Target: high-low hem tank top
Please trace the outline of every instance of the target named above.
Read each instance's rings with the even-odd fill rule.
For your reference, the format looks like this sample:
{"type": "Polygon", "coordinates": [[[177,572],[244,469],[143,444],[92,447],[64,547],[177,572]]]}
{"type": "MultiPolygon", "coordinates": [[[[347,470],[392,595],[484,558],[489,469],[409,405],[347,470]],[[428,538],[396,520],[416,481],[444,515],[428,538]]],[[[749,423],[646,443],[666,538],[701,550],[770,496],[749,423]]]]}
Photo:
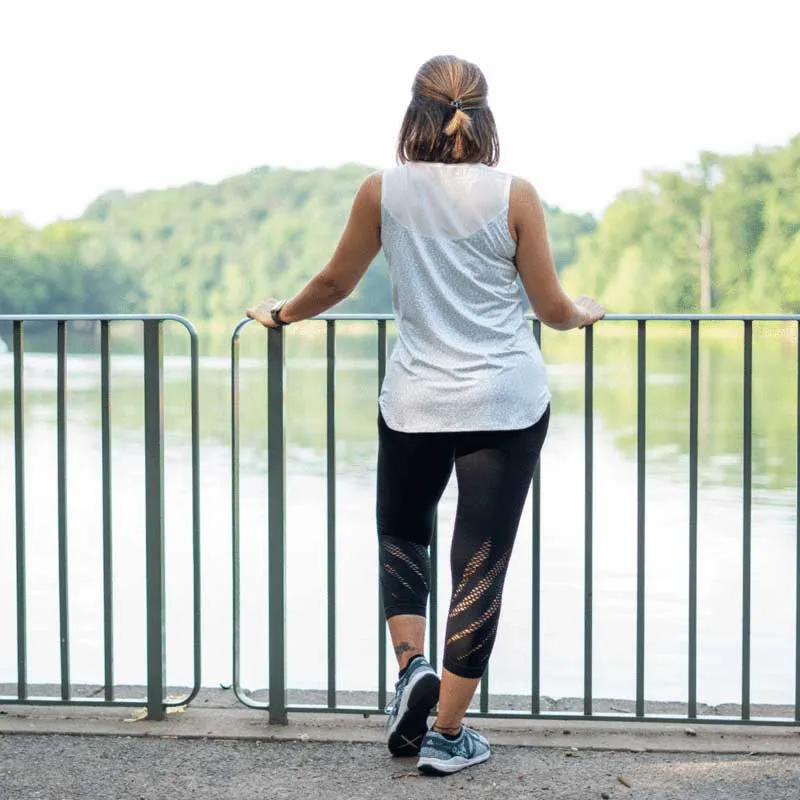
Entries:
{"type": "Polygon", "coordinates": [[[542,355],[524,315],[527,307],[514,262],[516,245],[508,229],[509,194],[512,177],[484,165],[412,162],[382,173],[382,246],[389,266],[397,335],[380,393],[380,410],[388,427],[401,432],[447,432],[524,429],[538,422],[551,399],[542,355]]]}

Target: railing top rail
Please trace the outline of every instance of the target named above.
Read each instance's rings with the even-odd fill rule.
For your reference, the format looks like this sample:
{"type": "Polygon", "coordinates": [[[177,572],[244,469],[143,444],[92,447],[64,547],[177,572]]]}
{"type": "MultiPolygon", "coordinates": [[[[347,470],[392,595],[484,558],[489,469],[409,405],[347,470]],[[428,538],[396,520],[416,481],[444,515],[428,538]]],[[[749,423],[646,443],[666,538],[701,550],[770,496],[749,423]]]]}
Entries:
{"type": "Polygon", "coordinates": [[[166,313],[162,314],[137,314],[133,313],[113,314],[80,313],[74,314],[0,314],[0,321],[132,321],[169,320],[183,322],[187,320],[179,315],[166,313]]]}
{"type": "Polygon", "coordinates": [[[194,324],[186,318],[175,314],[137,314],[133,313],[115,314],[95,314],[91,313],[79,314],[0,314],[0,322],[69,322],[73,321],[90,322],[123,322],[168,321],[180,323],[190,334],[192,338],[196,339],[198,334],[194,324]]]}
{"type": "Polygon", "coordinates": [[[800,322],[800,315],[782,314],[629,314],[609,314],[601,321],[711,321],[776,321],[789,322],[793,321],[800,322]]]}
{"type": "MultiPolygon", "coordinates": [[[[664,321],[701,321],[718,322],[727,321],[800,322],[800,314],[609,314],[604,317],[603,322],[664,321]]],[[[373,314],[365,313],[354,314],[326,313],[312,318],[318,321],[394,321],[394,314],[373,314]]],[[[243,319],[237,326],[237,332],[246,324],[253,320],[243,319]]],[[[532,320],[538,319],[532,314],[527,314],[525,319],[532,320]]]]}
{"type": "MultiPolygon", "coordinates": [[[[110,321],[175,321],[194,331],[194,325],[186,318],[175,314],[88,314],[0,314],[0,322],[9,322],[110,321]]],[[[604,317],[603,322],[624,321],[747,321],[800,322],[800,314],[609,314],[604,317]]],[[[326,313],[312,318],[318,321],[394,321],[394,314],[375,313],[326,313]]],[[[253,320],[243,319],[237,324],[237,330],[253,320]]],[[[532,314],[527,314],[525,319],[532,320],[538,319],[532,314]]]]}

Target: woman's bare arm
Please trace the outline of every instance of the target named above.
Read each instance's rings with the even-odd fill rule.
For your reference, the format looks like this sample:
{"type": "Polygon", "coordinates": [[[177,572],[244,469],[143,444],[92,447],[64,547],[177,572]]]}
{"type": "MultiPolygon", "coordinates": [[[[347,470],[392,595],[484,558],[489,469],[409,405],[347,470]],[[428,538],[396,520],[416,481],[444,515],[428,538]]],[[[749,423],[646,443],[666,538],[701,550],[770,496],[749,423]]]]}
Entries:
{"type": "Polygon", "coordinates": [[[537,317],[545,324],[557,330],[567,330],[592,324],[603,317],[604,311],[600,305],[588,298],[580,298],[575,302],[568,296],[561,285],[554,265],[547,235],[543,208],[534,187],[526,181],[516,178],[512,181],[509,214],[509,221],[517,240],[516,265],[527,295],[537,317]]]}

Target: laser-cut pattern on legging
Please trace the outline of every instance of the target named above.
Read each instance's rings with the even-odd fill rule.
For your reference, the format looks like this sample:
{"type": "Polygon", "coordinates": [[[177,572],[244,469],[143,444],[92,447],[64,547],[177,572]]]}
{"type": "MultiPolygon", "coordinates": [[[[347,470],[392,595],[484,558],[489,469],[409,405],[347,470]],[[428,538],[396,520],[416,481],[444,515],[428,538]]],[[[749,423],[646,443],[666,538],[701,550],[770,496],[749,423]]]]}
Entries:
{"type": "MultiPolygon", "coordinates": [[[[475,646],[466,652],[457,656],[457,661],[464,661],[471,656],[491,643],[493,643],[496,635],[499,623],[499,619],[492,625],[491,629],[484,633],[480,642],[475,646]]],[[[488,654],[484,660],[488,660],[488,654]]]]}
{"type": "Polygon", "coordinates": [[[399,547],[388,542],[385,542],[383,546],[386,552],[406,563],[419,577],[425,584],[426,588],[428,587],[428,583],[426,577],[414,561],[399,547]]]}
{"type": "Polygon", "coordinates": [[[468,581],[488,558],[491,550],[491,540],[487,539],[470,559],[465,569],[458,587],[453,592],[453,597],[458,597],[465,587],[468,581]]]}
{"type": "Polygon", "coordinates": [[[477,619],[468,625],[462,630],[448,638],[446,643],[449,645],[459,641],[480,629],[499,609],[501,602],[501,595],[498,593],[487,610],[477,619]]]}
{"type": "Polygon", "coordinates": [[[384,562],[383,565],[383,569],[390,574],[406,588],[411,592],[414,591],[413,587],[401,576],[391,566],[384,562]]]}
{"type": "MultiPolygon", "coordinates": [[[[449,618],[452,619],[462,613],[481,599],[485,593],[492,585],[497,578],[504,576],[510,557],[511,552],[509,549],[504,555],[484,577],[462,600],[451,609],[449,618]]],[[[454,592],[454,599],[458,595],[454,592]]]]}
{"type": "Polygon", "coordinates": [[[427,547],[413,542],[383,536],[379,539],[381,554],[381,580],[385,608],[388,614],[397,613],[424,615],[430,584],[430,562],[427,547]]]}

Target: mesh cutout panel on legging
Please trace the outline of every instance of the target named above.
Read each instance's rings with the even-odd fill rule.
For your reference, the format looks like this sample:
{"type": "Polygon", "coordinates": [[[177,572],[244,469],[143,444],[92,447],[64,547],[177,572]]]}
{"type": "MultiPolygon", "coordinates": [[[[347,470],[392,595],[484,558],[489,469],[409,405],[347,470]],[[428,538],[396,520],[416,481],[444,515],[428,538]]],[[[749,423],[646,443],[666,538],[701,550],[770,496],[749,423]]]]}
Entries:
{"type": "Polygon", "coordinates": [[[384,605],[387,611],[393,610],[397,613],[424,613],[430,586],[430,561],[427,547],[410,541],[382,535],[379,540],[380,551],[381,577],[384,605]]]}

